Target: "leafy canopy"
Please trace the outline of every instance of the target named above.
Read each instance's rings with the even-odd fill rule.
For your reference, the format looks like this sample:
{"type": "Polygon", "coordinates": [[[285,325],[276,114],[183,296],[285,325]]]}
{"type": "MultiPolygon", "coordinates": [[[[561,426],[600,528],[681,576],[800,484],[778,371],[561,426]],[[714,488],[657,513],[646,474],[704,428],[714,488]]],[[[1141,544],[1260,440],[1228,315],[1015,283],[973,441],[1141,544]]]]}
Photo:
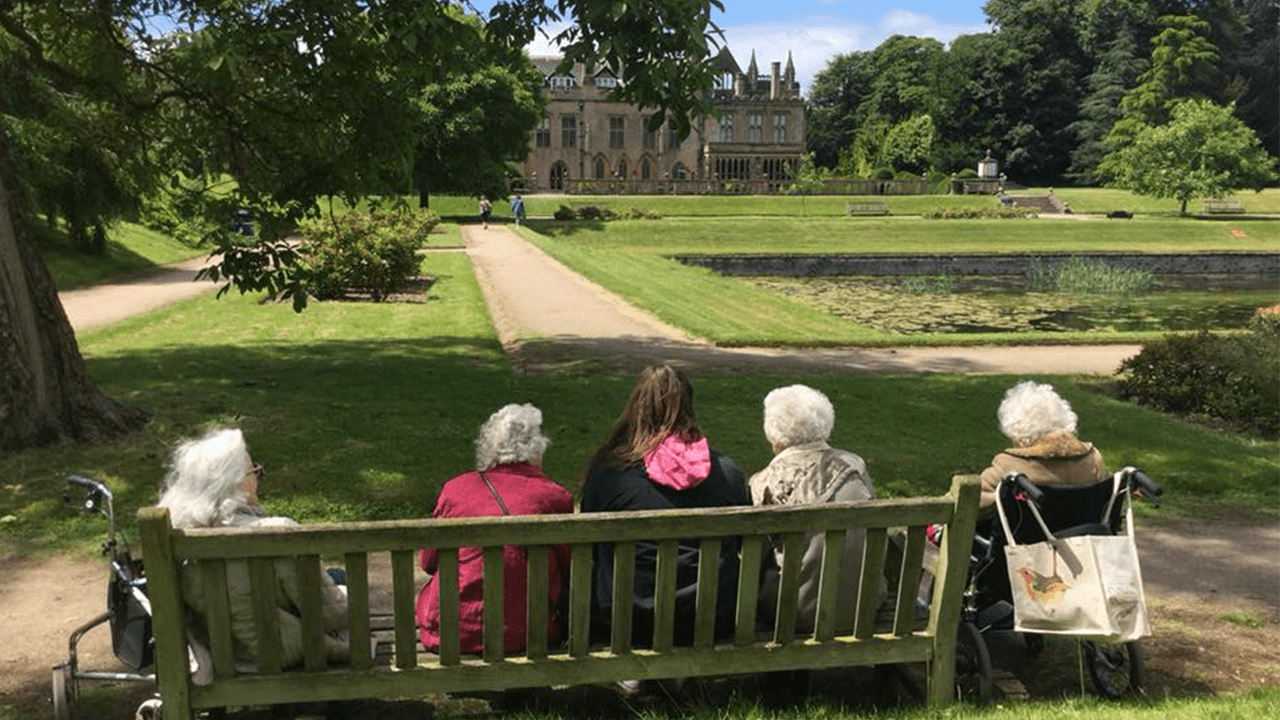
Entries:
{"type": "Polygon", "coordinates": [[[1177,198],[1181,203],[1181,212],[1185,215],[1187,202],[1196,197],[1218,197],[1239,189],[1261,189],[1276,178],[1273,159],[1263,150],[1256,134],[1233,114],[1233,107],[1217,105],[1205,99],[1185,100],[1174,106],[1168,124],[1142,127],[1128,144],[1106,156],[1099,169],[1112,178],[1111,185],[1156,198],[1177,198]]]}

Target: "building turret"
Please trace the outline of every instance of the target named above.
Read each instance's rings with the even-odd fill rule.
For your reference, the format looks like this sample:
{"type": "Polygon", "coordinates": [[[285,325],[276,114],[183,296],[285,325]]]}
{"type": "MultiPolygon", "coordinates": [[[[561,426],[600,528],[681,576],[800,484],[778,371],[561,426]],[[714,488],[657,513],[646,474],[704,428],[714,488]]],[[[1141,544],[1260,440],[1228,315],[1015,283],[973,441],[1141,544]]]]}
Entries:
{"type": "Polygon", "coordinates": [[[786,97],[792,97],[796,92],[796,88],[795,69],[791,51],[788,51],[788,55],[784,72],[784,88],[786,97]]]}
{"type": "Polygon", "coordinates": [[[756,92],[756,87],[759,76],[758,67],[754,50],[753,49],[747,72],[747,85],[746,89],[748,94],[756,92]]]}

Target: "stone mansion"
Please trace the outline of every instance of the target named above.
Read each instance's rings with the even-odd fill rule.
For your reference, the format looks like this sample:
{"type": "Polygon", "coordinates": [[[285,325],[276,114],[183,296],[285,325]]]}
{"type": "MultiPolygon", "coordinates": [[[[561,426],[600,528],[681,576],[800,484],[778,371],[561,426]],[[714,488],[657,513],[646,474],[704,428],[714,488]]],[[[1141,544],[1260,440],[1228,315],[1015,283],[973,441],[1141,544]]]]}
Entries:
{"type": "Polygon", "coordinates": [[[622,81],[609,69],[576,65],[568,75],[555,73],[560,57],[531,57],[532,62],[542,71],[550,99],[547,114],[531,136],[529,157],[522,166],[526,189],[533,192],[614,193],[777,192],[805,151],[807,130],[804,104],[790,54],[784,69],[781,62],[773,62],[769,74],[759,73],[754,53],[744,73],[726,47],[716,59],[718,73],[711,100],[722,116],[694,118],[691,134],[682,141],[668,126],[651,133],[644,127],[649,115],[632,105],[608,100],[606,95],[622,81]]]}

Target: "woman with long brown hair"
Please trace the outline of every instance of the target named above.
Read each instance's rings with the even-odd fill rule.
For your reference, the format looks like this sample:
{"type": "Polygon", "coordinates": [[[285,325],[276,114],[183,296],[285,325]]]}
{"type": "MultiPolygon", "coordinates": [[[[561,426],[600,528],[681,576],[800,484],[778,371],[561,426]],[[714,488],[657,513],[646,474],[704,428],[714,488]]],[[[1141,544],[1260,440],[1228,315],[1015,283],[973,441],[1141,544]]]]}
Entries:
{"type": "MultiPolygon", "coordinates": [[[[751,505],[741,468],[730,458],[711,449],[697,422],[692,384],[685,372],[665,364],[648,366],[641,371],[625,407],[613,427],[610,437],[594,454],[585,471],[581,511],[597,512],[751,505]]],[[[652,541],[637,541],[632,613],[633,645],[646,647],[653,642],[654,589],[658,545],[652,541]]],[[[699,544],[693,540],[680,541],[676,573],[675,644],[689,644],[692,640],[695,617],[699,544]]],[[[735,539],[723,542],[719,561],[716,617],[717,635],[723,637],[733,633],[740,542],[735,539]]],[[[595,549],[592,617],[597,637],[608,638],[608,625],[615,599],[612,592],[613,544],[600,542],[595,549]]]]}

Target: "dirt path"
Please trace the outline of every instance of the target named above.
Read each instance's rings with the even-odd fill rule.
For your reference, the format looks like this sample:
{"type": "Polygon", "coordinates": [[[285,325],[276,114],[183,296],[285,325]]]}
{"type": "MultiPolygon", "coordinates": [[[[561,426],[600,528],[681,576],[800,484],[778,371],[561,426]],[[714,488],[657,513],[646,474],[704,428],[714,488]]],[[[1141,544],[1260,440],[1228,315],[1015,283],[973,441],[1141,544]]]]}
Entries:
{"type": "Polygon", "coordinates": [[[211,262],[208,258],[201,257],[152,271],[95,286],[60,292],[59,297],[74,330],[79,332],[114,323],[129,317],[156,309],[165,305],[214,290],[219,286],[211,281],[197,281],[196,276],[199,270],[211,262]]]}

